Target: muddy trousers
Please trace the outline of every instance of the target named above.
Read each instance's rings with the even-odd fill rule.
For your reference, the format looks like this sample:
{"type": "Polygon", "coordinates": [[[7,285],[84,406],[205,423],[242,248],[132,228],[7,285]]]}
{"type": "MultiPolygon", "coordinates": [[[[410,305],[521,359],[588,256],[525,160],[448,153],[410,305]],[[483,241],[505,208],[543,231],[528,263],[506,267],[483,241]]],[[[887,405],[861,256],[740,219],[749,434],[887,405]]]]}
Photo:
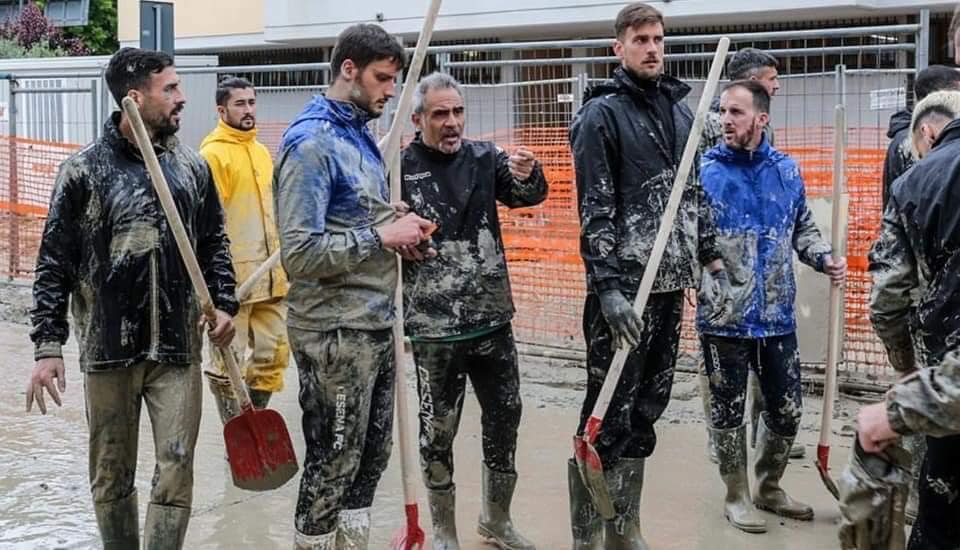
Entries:
{"type": "Polygon", "coordinates": [[[338,514],[342,511],[363,509],[371,506],[379,480],[388,463],[392,443],[393,403],[395,365],[392,333],[391,329],[374,331],[343,329],[331,331],[306,331],[290,327],[288,331],[292,350],[298,369],[300,386],[299,397],[306,451],[295,517],[296,531],[310,537],[333,532],[337,527],[338,514]]]}
{"type": "MultiPolygon", "coordinates": [[[[137,532],[136,491],[134,485],[137,463],[141,406],[145,403],[152,427],[156,461],[144,534],[144,549],[181,549],[192,503],[193,461],[201,414],[202,392],[200,365],[183,366],[162,364],[147,361],[128,368],[85,373],[84,379],[85,410],[89,429],[89,479],[99,527],[106,546],[106,540],[122,540],[131,522],[134,536],[137,532]],[[133,521],[125,521],[126,511],[115,509],[122,504],[133,506],[133,521]]],[[[123,548],[127,544],[117,543],[114,548],[123,548]]]]}
{"type": "MultiPolygon", "coordinates": [[[[234,351],[246,383],[250,389],[273,393],[282,391],[285,371],[289,363],[289,348],[286,323],[286,303],[281,299],[274,300],[243,304],[234,319],[236,334],[231,346],[234,351]]],[[[204,369],[210,374],[221,379],[226,377],[225,367],[216,354],[211,354],[211,363],[204,369]]]]}
{"type": "Polygon", "coordinates": [[[412,345],[417,371],[417,385],[419,398],[420,442],[421,465],[426,486],[432,490],[444,490],[453,485],[453,444],[458,430],[468,377],[480,405],[484,464],[495,472],[514,474],[517,432],[521,416],[521,403],[517,354],[511,325],[508,324],[492,333],[468,340],[446,343],[416,342],[412,345]]]}
{"type": "MultiPolygon", "coordinates": [[[[643,316],[644,325],[640,345],[629,354],[621,377],[604,420],[596,448],[605,467],[612,466],[621,458],[645,458],[653,453],[656,443],[654,425],[669,403],[680,336],[683,296],[681,291],[650,294],[643,316]]],[[[599,297],[589,293],[584,308],[583,327],[587,348],[587,389],[577,434],[582,434],[587,420],[591,413],[616,350],[609,327],[601,311],[599,297]]],[[[634,296],[626,296],[631,302],[634,296]]]]}
{"type": "Polygon", "coordinates": [[[802,414],[802,392],[798,346],[795,332],[787,335],[756,339],[723,337],[707,335],[701,335],[701,343],[712,396],[710,425],[718,429],[732,429],[743,424],[749,371],[755,371],[765,403],[764,419],[768,428],[779,436],[790,437],[796,435],[802,414]]]}
{"type": "Polygon", "coordinates": [[[955,550],[960,548],[960,435],[940,438],[928,437],[926,458],[921,469],[918,516],[914,522],[908,550],[955,550]]]}

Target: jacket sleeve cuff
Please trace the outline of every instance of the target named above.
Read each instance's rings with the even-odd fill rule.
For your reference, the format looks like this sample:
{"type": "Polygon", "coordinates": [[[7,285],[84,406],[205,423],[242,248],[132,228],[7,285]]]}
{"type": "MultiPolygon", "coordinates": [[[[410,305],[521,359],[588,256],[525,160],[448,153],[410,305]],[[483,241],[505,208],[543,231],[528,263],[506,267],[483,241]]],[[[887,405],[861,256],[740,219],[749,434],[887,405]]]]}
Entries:
{"type": "Polygon", "coordinates": [[[887,417],[892,430],[901,435],[908,435],[913,432],[904,420],[900,407],[894,400],[888,399],[886,403],[887,417]]]}
{"type": "Polygon", "coordinates": [[[46,342],[38,342],[35,346],[35,352],[34,357],[36,361],[47,358],[62,358],[62,346],[59,342],[53,341],[48,341],[46,342]]]}
{"type": "Polygon", "coordinates": [[[363,259],[367,258],[377,251],[382,249],[382,241],[378,233],[371,227],[355,230],[355,233],[359,249],[359,256],[363,259]]]}

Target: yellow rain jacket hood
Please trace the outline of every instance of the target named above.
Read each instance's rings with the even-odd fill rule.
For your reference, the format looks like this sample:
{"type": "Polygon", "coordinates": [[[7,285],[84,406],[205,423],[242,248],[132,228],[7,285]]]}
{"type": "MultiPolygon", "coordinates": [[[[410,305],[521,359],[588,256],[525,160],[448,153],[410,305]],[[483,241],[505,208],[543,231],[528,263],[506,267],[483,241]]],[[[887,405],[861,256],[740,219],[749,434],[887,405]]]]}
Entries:
{"type": "MultiPolygon", "coordinates": [[[[273,162],[268,149],[256,139],[257,130],[244,131],[233,128],[220,120],[217,127],[202,141],[200,153],[208,162],[224,208],[227,234],[231,242],[230,249],[236,273],[238,287],[280,246],[272,193],[273,162]]],[[[279,263],[269,274],[262,277],[244,303],[257,302],[286,296],[288,286],[287,277],[279,263]]]]}

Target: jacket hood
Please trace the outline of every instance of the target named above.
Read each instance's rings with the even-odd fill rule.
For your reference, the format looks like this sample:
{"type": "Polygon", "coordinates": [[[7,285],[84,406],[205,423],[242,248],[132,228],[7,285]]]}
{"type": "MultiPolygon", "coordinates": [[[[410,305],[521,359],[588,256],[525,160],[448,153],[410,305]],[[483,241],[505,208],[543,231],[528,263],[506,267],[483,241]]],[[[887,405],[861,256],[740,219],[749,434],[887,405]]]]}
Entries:
{"type": "Polygon", "coordinates": [[[649,81],[649,88],[642,84],[637,84],[643,80],[633,76],[630,71],[621,66],[615,69],[613,77],[589,89],[586,94],[584,101],[585,103],[591,99],[610,94],[626,94],[638,96],[643,96],[653,89],[658,89],[664,93],[672,103],[679,102],[689,94],[691,89],[687,84],[669,75],[664,74],[654,81],[649,81]]]}
{"type": "Polygon", "coordinates": [[[218,142],[237,144],[245,144],[254,141],[258,132],[256,128],[246,131],[234,128],[227,124],[222,119],[218,121],[217,127],[206,136],[200,145],[201,149],[211,143],[218,142]]]}
{"type": "Polygon", "coordinates": [[[895,135],[901,131],[909,128],[911,123],[912,113],[907,109],[896,112],[891,116],[887,133],[887,137],[893,139],[895,135]]]}

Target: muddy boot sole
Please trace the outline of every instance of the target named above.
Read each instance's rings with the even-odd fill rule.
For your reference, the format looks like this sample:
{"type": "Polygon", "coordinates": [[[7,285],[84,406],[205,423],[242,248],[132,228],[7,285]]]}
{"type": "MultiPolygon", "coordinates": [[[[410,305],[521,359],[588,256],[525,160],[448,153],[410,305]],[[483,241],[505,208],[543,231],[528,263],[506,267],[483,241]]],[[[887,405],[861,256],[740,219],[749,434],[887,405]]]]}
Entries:
{"type": "Polygon", "coordinates": [[[786,510],[779,510],[772,506],[755,502],[754,504],[757,509],[765,511],[781,517],[802,521],[813,521],[815,513],[811,510],[807,510],[800,512],[794,512],[786,510]]]}
{"type": "Polygon", "coordinates": [[[491,545],[503,550],[517,550],[520,548],[518,547],[511,546],[500,539],[489,530],[481,525],[478,525],[477,532],[485,544],[491,545]]]}
{"type": "Polygon", "coordinates": [[[803,459],[806,455],[806,451],[804,445],[794,445],[791,449],[789,455],[788,454],[789,459],[803,459]]]}
{"type": "Polygon", "coordinates": [[[768,529],[766,525],[748,524],[741,524],[734,521],[728,513],[725,513],[725,518],[730,525],[742,531],[753,534],[757,534],[766,533],[768,529]]]}

